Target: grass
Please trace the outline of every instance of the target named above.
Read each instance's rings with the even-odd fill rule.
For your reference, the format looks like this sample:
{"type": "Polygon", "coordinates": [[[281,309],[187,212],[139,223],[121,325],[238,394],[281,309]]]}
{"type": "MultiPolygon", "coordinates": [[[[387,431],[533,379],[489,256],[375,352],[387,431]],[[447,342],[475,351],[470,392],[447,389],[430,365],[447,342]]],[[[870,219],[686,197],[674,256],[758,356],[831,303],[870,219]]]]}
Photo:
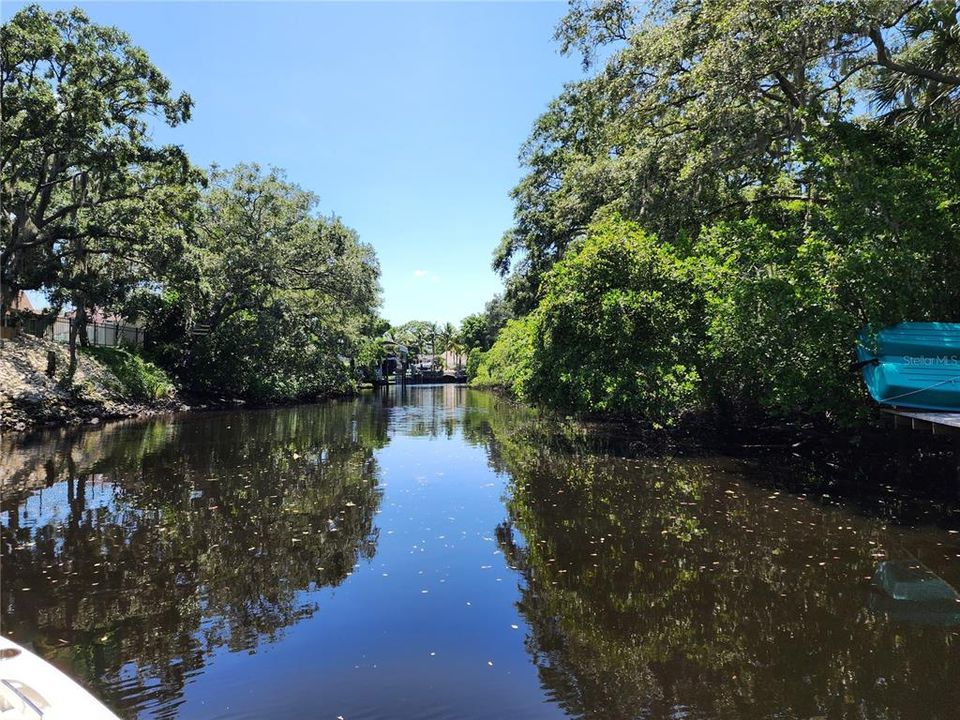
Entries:
{"type": "Polygon", "coordinates": [[[82,349],[84,353],[95,359],[112,372],[120,383],[123,394],[131,400],[146,402],[159,401],[173,396],[175,388],[169,376],[160,368],[137,355],[121,348],[107,347],[88,347],[82,349]]]}

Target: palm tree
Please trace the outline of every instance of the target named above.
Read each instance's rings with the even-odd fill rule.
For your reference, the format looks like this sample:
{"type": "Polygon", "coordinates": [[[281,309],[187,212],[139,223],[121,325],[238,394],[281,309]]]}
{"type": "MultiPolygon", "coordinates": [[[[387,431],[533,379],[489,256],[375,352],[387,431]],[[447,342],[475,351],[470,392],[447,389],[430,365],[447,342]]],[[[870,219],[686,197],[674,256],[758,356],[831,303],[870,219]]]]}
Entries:
{"type": "Polygon", "coordinates": [[[461,356],[465,351],[460,335],[456,327],[448,321],[438,333],[441,348],[444,353],[451,352],[455,355],[455,363],[457,367],[462,366],[462,360],[461,356]]]}
{"type": "Polygon", "coordinates": [[[874,68],[872,77],[868,78],[868,87],[872,90],[874,103],[884,112],[883,119],[889,123],[919,126],[929,124],[939,117],[955,118],[960,114],[960,10],[954,2],[921,4],[905,16],[902,31],[905,42],[900,47],[888,48],[881,28],[871,29],[868,33],[876,49],[880,67],[874,68]]]}
{"type": "Polygon", "coordinates": [[[458,336],[454,338],[449,349],[455,354],[457,369],[461,369],[463,366],[463,356],[467,351],[467,347],[458,336]]]}
{"type": "Polygon", "coordinates": [[[438,329],[437,335],[437,339],[439,343],[439,353],[434,354],[441,354],[446,352],[452,342],[455,335],[455,329],[451,323],[448,322],[438,329]]]}

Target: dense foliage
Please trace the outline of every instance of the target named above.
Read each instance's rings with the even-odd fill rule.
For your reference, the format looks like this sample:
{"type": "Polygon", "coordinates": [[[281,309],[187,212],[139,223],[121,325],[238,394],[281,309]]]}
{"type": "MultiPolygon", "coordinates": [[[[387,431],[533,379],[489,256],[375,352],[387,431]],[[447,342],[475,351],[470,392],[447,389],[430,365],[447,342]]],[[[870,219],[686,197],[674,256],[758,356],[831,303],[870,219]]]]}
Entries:
{"type": "Polygon", "coordinates": [[[378,266],[373,251],[337,218],[315,216],[316,197],[286,181],[278,170],[265,173],[255,166],[241,166],[229,171],[214,170],[201,199],[192,258],[197,270],[170,287],[178,293],[159,297],[152,293],[141,299],[152,349],[175,366],[195,390],[226,393],[263,400],[308,397],[347,387],[351,381],[349,365],[341,359],[353,355],[379,299],[378,266]]]}
{"type": "Polygon", "coordinates": [[[0,317],[4,317],[20,290],[42,290],[52,303],[51,317],[67,306],[77,313],[70,335],[72,379],[77,346],[88,343],[84,325],[99,309],[146,321],[147,353],[191,390],[268,400],[311,397],[350,388],[354,379],[349,367],[366,333],[372,332],[379,298],[379,268],[372,250],[336,217],[318,215],[316,196],[288,182],[280,171],[262,172],[255,164],[201,172],[177,146],[157,147],[151,140],[151,123],[158,121],[174,126],[190,119],[191,97],[172,93],[170,83],[123,31],[91,23],[80,9],[50,12],[32,4],[3,24],[0,76],[2,103],[0,317]]]}
{"type": "Polygon", "coordinates": [[[960,132],[938,133],[882,127],[867,128],[837,128],[835,137],[817,146],[819,171],[823,179],[817,205],[784,204],[750,217],[706,226],[694,247],[699,283],[709,305],[705,353],[709,374],[721,396],[743,403],[752,398],[777,411],[799,410],[849,416],[857,410],[862,394],[858,375],[847,371],[858,331],[866,325],[881,326],[905,320],[960,321],[960,170],[960,132]]]}
{"type": "MultiPolygon", "coordinates": [[[[626,2],[575,3],[556,33],[565,51],[580,50],[589,68],[601,53],[609,58],[597,74],[569,85],[537,122],[521,156],[530,171],[514,191],[517,223],[504,237],[493,264],[508,277],[508,299],[518,308],[542,318],[553,311],[569,350],[552,357],[554,327],[530,325],[540,335],[525,396],[558,408],[590,412],[616,411],[653,418],[683,413],[696,393],[711,401],[760,406],[774,412],[816,412],[849,419],[863,406],[859,379],[847,370],[859,329],[908,319],[960,321],[960,25],[955,2],[879,0],[768,3],[685,0],[636,6],[626,2]],[[682,267],[694,296],[685,312],[675,312],[673,280],[662,278],[662,266],[612,277],[605,263],[590,265],[613,212],[634,223],[682,267]],[[627,338],[604,334],[609,301],[649,293],[648,317],[663,319],[657,338],[664,359],[680,348],[684,392],[671,397],[676,365],[640,361],[640,385],[665,391],[651,395],[626,389],[634,363],[621,350],[642,351],[627,338]],[[537,366],[538,352],[554,361],[537,366]],[[602,342],[606,351],[582,352],[602,342]]],[[[482,361],[477,375],[507,387],[510,379],[496,376],[491,360],[482,361]]],[[[623,334],[635,332],[634,324],[624,322],[623,334]]],[[[490,355],[509,354],[495,345],[490,355]]]]}
{"type": "Polygon", "coordinates": [[[460,332],[463,344],[468,348],[479,348],[485,351],[492,346],[499,332],[514,315],[511,305],[501,296],[497,295],[486,304],[483,312],[469,315],[462,320],[460,332]]]}

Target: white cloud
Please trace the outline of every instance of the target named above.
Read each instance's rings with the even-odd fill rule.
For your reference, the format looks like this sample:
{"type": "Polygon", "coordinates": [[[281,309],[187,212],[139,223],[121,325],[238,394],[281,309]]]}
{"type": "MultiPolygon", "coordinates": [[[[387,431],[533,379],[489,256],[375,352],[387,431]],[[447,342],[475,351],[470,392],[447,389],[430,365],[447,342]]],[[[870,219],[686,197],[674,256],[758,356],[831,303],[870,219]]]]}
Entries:
{"type": "Polygon", "coordinates": [[[427,281],[435,284],[440,282],[440,276],[436,273],[430,270],[420,269],[416,269],[413,273],[414,278],[419,281],[427,281]]]}

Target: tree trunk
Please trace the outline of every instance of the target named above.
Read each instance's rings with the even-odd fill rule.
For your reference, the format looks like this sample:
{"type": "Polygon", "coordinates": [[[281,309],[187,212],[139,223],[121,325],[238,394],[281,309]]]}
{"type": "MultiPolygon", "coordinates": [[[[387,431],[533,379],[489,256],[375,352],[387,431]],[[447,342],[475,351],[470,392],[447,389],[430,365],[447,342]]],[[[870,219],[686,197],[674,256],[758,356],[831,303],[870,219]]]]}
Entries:
{"type": "Polygon", "coordinates": [[[68,370],[65,377],[66,382],[72,381],[77,367],[77,342],[78,336],[81,331],[86,335],[86,315],[85,308],[80,304],[75,304],[75,315],[71,323],[69,338],[69,363],[68,370]]]}
{"type": "MultiPolygon", "coordinates": [[[[89,336],[87,330],[87,317],[93,317],[93,309],[91,308],[89,314],[86,308],[84,308],[83,315],[83,321],[81,330],[79,336],[79,342],[80,346],[85,348],[90,346],[89,336]]],[[[94,334],[96,334],[96,329],[94,329],[94,334]]]]}
{"type": "Polygon", "coordinates": [[[64,379],[71,382],[77,368],[77,335],[79,324],[79,319],[75,316],[71,322],[68,345],[69,351],[69,365],[64,379]]]}

